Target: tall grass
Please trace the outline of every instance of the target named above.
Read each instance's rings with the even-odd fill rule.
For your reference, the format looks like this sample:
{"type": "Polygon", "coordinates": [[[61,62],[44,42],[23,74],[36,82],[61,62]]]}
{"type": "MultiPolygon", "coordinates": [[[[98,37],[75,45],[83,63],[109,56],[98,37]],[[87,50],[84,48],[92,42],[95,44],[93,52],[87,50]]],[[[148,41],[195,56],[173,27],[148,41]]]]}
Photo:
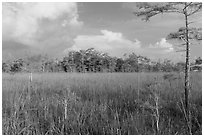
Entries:
{"type": "MultiPolygon", "coordinates": [[[[84,134],[99,135],[112,134],[116,135],[121,134],[188,134],[188,130],[183,112],[183,105],[182,107],[184,89],[183,78],[182,74],[172,74],[168,76],[164,73],[91,73],[87,74],[69,73],[51,73],[33,74],[33,79],[31,84],[29,81],[29,74],[16,74],[15,75],[3,74],[2,107],[2,114],[3,134],[33,134],[31,135],[42,134],[84,134]]],[[[202,79],[200,73],[192,73],[191,98],[192,130],[193,134],[202,134],[202,79]]]]}

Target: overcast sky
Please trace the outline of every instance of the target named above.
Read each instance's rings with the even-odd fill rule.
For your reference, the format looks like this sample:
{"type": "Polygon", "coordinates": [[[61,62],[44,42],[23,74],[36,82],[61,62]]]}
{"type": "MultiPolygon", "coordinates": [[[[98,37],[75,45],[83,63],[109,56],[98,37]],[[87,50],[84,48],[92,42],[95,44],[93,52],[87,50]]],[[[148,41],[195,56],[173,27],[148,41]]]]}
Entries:
{"type": "MultiPolygon", "coordinates": [[[[129,53],[134,52],[137,54],[143,55],[153,59],[168,58],[174,61],[184,60],[185,53],[177,52],[176,42],[168,41],[164,38],[171,32],[176,32],[178,28],[184,26],[184,19],[182,15],[168,14],[159,15],[153,18],[148,22],[141,21],[141,19],[136,17],[133,13],[135,9],[135,3],[102,3],[98,2],[96,3],[3,3],[2,8],[2,50],[3,58],[19,57],[22,56],[36,54],[46,54],[52,57],[59,57],[64,55],[68,50],[77,50],[90,48],[94,48],[100,51],[109,53],[109,55],[114,56],[122,57],[124,53],[129,53]]],[[[193,59],[202,55],[201,43],[191,47],[191,56],[193,59]]],[[[202,25],[201,13],[200,13],[191,18],[197,22],[192,25],[195,27],[201,27],[202,25]]]]}

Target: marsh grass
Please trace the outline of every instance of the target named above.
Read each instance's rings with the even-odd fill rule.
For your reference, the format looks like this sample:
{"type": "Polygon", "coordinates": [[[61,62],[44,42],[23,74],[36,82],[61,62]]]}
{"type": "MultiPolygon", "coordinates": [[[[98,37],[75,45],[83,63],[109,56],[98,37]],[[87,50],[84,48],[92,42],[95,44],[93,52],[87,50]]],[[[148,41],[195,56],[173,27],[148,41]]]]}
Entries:
{"type": "MultiPolygon", "coordinates": [[[[3,74],[2,107],[2,128],[3,134],[17,135],[19,134],[23,135],[28,134],[34,135],[55,134],[59,135],[74,134],[80,135],[80,134],[103,135],[108,134],[112,135],[127,134],[188,134],[188,129],[182,109],[183,93],[184,91],[182,75],[173,73],[174,79],[168,78],[167,74],[161,73],[93,73],[89,74],[61,73],[51,73],[33,74],[32,79],[32,83],[29,84],[29,74],[24,74],[14,74],[16,75],[3,74]]],[[[200,72],[191,74],[192,80],[191,86],[192,90],[190,100],[191,104],[192,124],[192,134],[202,134],[202,80],[200,72]]]]}

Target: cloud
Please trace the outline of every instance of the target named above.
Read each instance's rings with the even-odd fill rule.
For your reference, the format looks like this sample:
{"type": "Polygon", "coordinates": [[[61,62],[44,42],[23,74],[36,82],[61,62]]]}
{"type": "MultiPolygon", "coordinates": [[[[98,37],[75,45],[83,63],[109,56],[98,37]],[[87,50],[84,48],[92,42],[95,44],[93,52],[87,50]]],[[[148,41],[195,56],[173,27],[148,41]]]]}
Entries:
{"type": "Polygon", "coordinates": [[[156,60],[159,59],[171,59],[173,61],[177,61],[175,62],[179,61],[184,60],[183,53],[177,52],[176,53],[177,48],[178,47],[176,47],[172,44],[168,42],[165,38],[161,38],[161,40],[153,44],[148,44],[150,45],[143,49],[143,52],[144,50],[143,54],[151,58],[156,60]]]}
{"type": "Polygon", "coordinates": [[[135,52],[140,49],[140,41],[136,39],[134,40],[136,41],[131,41],[125,38],[122,33],[118,32],[114,32],[107,30],[100,30],[101,34],[99,35],[78,35],[74,40],[74,45],[66,50],[78,50],[83,49],[94,48],[97,50],[104,52],[111,53],[112,56],[121,56],[125,53],[135,52]]]}
{"type": "Polygon", "coordinates": [[[129,54],[133,52],[139,55],[147,56],[148,57],[155,60],[160,59],[170,58],[170,59],[178,61],[178,59],[181,59],[181,55],[175,52],[174,47],[171,43],[167,42],[165,38],[161,38],[161,40],[156,42],[157,43],[147,45],[143,45],[140,41],[136,39],[132,41],[123,36],[124,35],[120,32],[114,32],[107,30],[100,30],[101,34],[99,35],[79,35],[74,39],[74,43],[72,47],[68,48],[64,51],[65,53],[68,51],[73,50],[77,50],[77,51],[82,49],[84,50],[90,48],[94,48],[99,51],[108,53],[109,55],[113,56],[122,57],[125,53],[129,54]]]}
{"type": "Polygon", "coordinates": [[[173,45],[167,42],[165,38],[162,38],[160,41],[155,43],[154,45],[150,44],[148,48],[155,50],[159,50],[157,51],[162,53],[160,54],[165,54],[169,52],[173,52],[174,50],[173,45]]]}
{"type": "MultiPolygon", "coordinates": [[[[2,15],[3,40],[11,40],[23,43],[24,44],[32,46],[41,45],[42,38],[40,42],[39,40],[41,36],[42,37],[47,41],[47,39],[46,35],[50,36],[49,35],[50,31],[57,32],[57,34],[61,34],[59,32],[65,33],[63,32],[65,31],[60,31],[65,29],[68,30],[72,29],[76,27],[80,27],[84,23],[78,20],[78,18],[79,18],[77,10],[77,4],[75,3],[44,3],[38,2],[40,3],[3,3],[2,10],[3,8],[2,15]],[[48,28],[52,28],[53,29],[48,29],[48,28]]],[[[67,37],[71,37],[70,36],[71,33],[66,33],[67,37]]]]}

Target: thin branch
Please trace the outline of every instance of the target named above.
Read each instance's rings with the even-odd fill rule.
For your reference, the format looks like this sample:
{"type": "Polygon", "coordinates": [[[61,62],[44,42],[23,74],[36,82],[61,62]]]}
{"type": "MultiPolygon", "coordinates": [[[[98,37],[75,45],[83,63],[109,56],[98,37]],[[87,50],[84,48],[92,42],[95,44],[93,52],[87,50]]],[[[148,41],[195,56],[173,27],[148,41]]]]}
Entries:
{"type": "Polygon", "coordinates": [[[187,40],[185,38],[181,37],[180,38],[185,42],[187,42],[187,40]]]}
{"type": "Polygon", "coordinates": [[[183,10],[183,11],[193,3],[191,1],[189,4],[185,5],[184,9],[183,10]]]}
{"type": "Polygon", "coordinates": [[[200,10],[201,10],[202,6],[199,6],[198,9],[197,9],[194,11],[186,15],[189,16],[190,16],[194,14],[200,10]]]}
{"type": "Polygon", "coordinates": [[[185,52],[187,50],[177,50],[179,51],[175,51],[178,52],[185,52]]]}
{"type": "Polygon", "coordinates": [[[192,22],[188,22],[188,26],[189,25],[196,22],[194,21],[190,21],[192,22]]]}
{"type": "Polygon", "coordinates": [[[171,13],[176,12],[174,13],[179,13],[183,14],[184,13],[178,10],[167,10],[163,12],[166,13],[171,13]]]}
{"type": "Polygon", "coordinates": [[[185,43],[181,43],[183,44],[177,44],[174,46],[183,46],[187,44],[185,43]]]}

